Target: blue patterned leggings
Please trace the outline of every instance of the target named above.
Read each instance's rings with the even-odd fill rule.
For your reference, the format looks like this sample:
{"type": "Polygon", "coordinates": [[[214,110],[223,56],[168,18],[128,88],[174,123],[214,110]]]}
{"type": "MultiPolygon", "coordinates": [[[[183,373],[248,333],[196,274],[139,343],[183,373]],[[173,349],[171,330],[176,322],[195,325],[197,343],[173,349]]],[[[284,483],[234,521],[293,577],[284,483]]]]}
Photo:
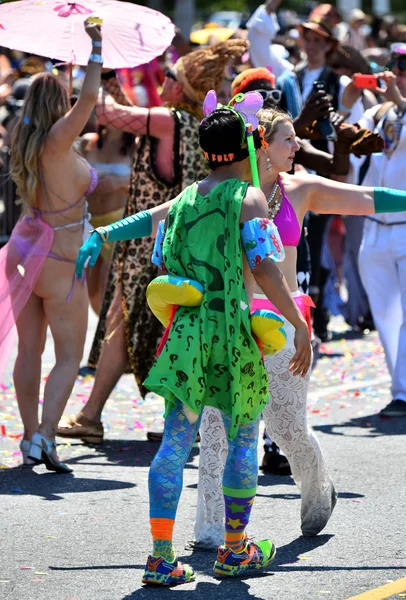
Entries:
{"type": "MultiPolygon", "coordinates": [[[[183,470],[195,440],[200,424],[200,416],[196,423],[191,425],[184,412],[182,403],[178,400],[176,406],[166,417],[163,438],[159,449],[150,467],[149,476],[150,517],[175,519],[177,508],[183,485],[183,470]]],[[[240,427],[234,440],[228,442],[228,453],[223,480],[223,485],[229,488],[238,489],[254,488],[257,484],[258,470],[258,455],[257,451],[259,428],[259,419],[255,422],[240,427]]],[[[224,426],[227,432],[231,421],[229,416],[223,413],[224,426]]]]}

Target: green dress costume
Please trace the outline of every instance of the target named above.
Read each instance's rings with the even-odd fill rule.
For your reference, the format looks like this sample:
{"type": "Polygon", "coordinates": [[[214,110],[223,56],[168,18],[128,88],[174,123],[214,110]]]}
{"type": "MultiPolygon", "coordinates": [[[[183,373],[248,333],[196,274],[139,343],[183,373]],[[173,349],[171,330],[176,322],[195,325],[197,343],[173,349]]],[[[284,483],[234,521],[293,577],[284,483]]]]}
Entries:
{"type": "Polygon", "coordinates": [[[218,408],[231,416],[229,439],[235,438],[239,425],[255,421],[268,401],[268,381],[260,350],[251,333],[249,305],[243,278],[243,252],[240,240],[240,211],[249,184],[231,178],[216,186],[209,194],[201,196],[196,183],[185,189],[178,197],[169,211],[163,249],[163,260],[169,273],[198,281],[204,287],[204,297],[201,305],[195,308],[179,307],[163,350],[144,383],[145,387],[165,397],[166,414],[175,406],[175,398],[179,399],[198,415],[205,405],[218,408]]]}

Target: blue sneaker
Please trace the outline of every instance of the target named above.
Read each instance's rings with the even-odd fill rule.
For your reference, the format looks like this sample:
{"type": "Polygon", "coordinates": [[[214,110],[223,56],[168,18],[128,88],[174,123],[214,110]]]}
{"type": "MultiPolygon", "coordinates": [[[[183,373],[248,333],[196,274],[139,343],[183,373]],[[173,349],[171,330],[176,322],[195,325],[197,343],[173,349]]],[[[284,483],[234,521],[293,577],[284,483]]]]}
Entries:
{"type": "Polygon", "coordinates": [[[191,582],[195,580],[195,574],[193,569],[190,565],[181,563],[177,560],[171,563],[167,562],[163,557],[155,557],[150,555],[148,558],[142,581],[145,585],[150,585],[173,586],[191,582]]]}
{"type": "Polygon", "coordinates": [[[224,546],[219,546],[217,560],[215,561],[213,569],[216,574],[225,577],[238,577],[256,571],[262,570],[267,568],[273,560],[276,554],[276,550],[274,544],[269,540],[263,540],[256,543],[248,540],[244,549],[240,552],[235,552],[231,549],[224,546]]]}

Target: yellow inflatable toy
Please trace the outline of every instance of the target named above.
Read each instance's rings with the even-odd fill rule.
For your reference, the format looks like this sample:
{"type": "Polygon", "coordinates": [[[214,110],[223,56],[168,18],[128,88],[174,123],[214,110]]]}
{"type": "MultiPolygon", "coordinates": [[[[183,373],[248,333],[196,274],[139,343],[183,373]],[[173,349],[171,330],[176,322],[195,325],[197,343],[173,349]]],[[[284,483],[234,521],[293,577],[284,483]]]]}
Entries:
{"type": "MultiPolygon", "coordinates": [[[[168,274],[157,277],[148,286],[146,296],[150,309],[163,325],[167,328],[173,317],[173,306],[184,306],[195,307],[201,304],[204,293],[203,287],[196,281],[168,274]]],[[[260,309],[251,314],[251,327],[253,335],[259,340],[264,355],[273,355],[283,349],[286,343],[286,335],[283,319],[271,310],[260,309]]]]}
{"type": "Polygon", "coordinates": [[[204,291],[202,285],[196,281],[168,274],[157,277],[149,284],[146,293],[147,302],[152,312],[166,328],[171,320],[173,306],[184,306],[195,307],[200,305],[202,301],[204,291]]]}
{"type": "Polygon", "coordinates": [[[265,309],[260,309],[255,311],[251,315],[251,327],[252,333],[256,336],[260,343],[264,355],[273,355],[282,350],[286,343],[287,338],[283,320],[279,315],[272,311],[265,309]]]}

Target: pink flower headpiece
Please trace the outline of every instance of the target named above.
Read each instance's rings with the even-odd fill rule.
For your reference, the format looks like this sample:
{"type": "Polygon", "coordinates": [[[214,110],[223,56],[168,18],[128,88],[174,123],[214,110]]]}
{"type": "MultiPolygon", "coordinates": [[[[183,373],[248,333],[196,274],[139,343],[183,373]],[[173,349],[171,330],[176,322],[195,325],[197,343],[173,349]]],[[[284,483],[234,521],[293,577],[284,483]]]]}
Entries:
{"type": "Polygon", "coordinates": [[[249,128],[252,132],[258,128],[258,120],[256,117],[257,112],[263,107],[263,97],[257,92],[240,93],[234,96],[226,106],[221,105],[219,106],[216,93],[214,90],[210,90],[207,94],[203,104],[203,112],[206,117],[218,108],[225,108],[230,110],[237,114],[243,124],[244,134],[245,136],[245,129],[249,128]]]}

